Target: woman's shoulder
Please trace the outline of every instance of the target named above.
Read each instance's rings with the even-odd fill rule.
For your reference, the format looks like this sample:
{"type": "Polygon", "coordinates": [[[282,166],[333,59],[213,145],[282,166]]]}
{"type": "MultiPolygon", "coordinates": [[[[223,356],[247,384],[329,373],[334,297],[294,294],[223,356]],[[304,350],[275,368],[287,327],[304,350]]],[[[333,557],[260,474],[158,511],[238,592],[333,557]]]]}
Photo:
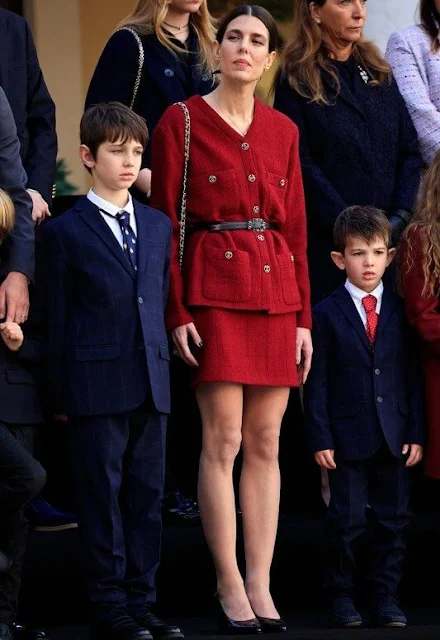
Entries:
{"type": "Polygon", "coordinates": [[[260,116],[266,126],[277,128],[273,130],[285,136],[289,136],[296,137],[298,134],[298,127],[289,117],[280,111],[256,98],[256,102],[258,105],[260,116]]]}
{"type": "Polygon", "coordinates": [[[416,24],[394,32],[391,35],[388,42],[387,55],[391,49],[398,47],[403,43],[409,46],[421,46],[431,48],[431,37],[421,24],[416,24]]]}
{"type": "Polygon", "coordinates": [[[135,31],[128,27],[124,27],[117,30],[109,37],[104,50],[107,53],[112,53],[125,58],[129,52],[138,57],[139,48],[138,39],[135,34],[135,31]]]}

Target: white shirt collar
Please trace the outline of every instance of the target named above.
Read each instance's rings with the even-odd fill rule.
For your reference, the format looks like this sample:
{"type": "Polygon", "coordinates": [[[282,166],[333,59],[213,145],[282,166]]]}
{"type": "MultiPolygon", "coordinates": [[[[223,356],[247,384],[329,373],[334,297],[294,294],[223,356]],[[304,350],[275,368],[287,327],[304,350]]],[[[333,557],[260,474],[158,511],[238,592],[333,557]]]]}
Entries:
{"type": "Polygon", "coordinates": [[[130,214],[130,216],[134,214],[134,207],[132,197],[130,193],[128,193],[128,202],[126,206],[122,209],[100,197],[91,188],[87,194],[87,198],[100,209],[102,209],[108,214],[112,216],[116,216],[116,214],[123,210],[130,214]]]}
{"type": "Polygon", "coordinates": [[[360,289],[354,285],[347,279],[345,285],[345,287],[355,301],[361,303],[362,299],[369,295],[373,295],[380,303],[382,298],[384,287],[382,280],[375,289],[369,293],[364,291],[360,289]]]}

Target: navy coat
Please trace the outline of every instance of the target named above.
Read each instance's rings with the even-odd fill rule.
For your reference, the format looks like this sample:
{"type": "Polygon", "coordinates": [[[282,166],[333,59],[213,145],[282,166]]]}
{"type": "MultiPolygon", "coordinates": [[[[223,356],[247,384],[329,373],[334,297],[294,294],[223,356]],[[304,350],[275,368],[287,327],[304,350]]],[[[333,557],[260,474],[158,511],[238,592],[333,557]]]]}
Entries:
{"type": "Polygon", "coordinates": [[[57,151],[57,139],[55,127],[55,106],[48,92],[39,63],[31,31],[26,20],[16,14],[0,8],[0,85],[4,90],[10,104],[14,117],[20,142],[20,153],[28,179],[27,186],[39,191],[47,203],[51,203],[53,183],[54,183],[57,151]]]}
{"type": "Polygon", "coordinates": [[[45,344],[38,321],[36,309],[39,305],[34,305],[31,299],[30,317],[23,327],[25,339],[21,348],[15,352],[9,350],[0,337],[0,422],[17,425],[36,425],[44,422],[41,394],[41,366],[45,350],[45,344]]]}
{"type": "MultiPolygon", "coordinates": [[[[198,68],[198,55],[188,54],[189,69],[187,74],[178,57],[159,42],[155,34],[141,36],[145,54],[145,58],[141,81],[133,110],[145,119],[149,130],[150,140],[143,157],[142,168],[151,168],[151,140],[154,129],[167,107],[178,101],[183,101],[196,94],[204,95],[213,89],[212,77],[198,68]]],[[[129,31],[123,30],[113,34],[106,45],[100,58],[91,81],[86,99],[86,108],[99,102],[118,101],[130,106],[138,69],[139,51],[135,38],[129,31]]],[[[198,51],[197,37],[192,33],[189,38],[188,47],[189,51],[198,51]]]]}
{"type": "MultiPolygon", "coordinates": [[[[280,76],[276,88],[274,106],[292,119],[300,128],[300,151],[309,227],[309,264],[313,298],[315,302],[330,294],[341,281],[342,273],[332,264],[329,253],[333,249],[332,231],[335,220],[344,208],[351,205],[373,205],[383,210],[390,216],[401,208],[411,213],[417,195],[421,168],[421,158],[419,154],[417,135],[404,102],[394,81],[375,87],[365,83],[359,73],[354,73],[353,88],[341,77],[340,94],[331,104],[323,106],[312,102],[296,93],[289,85],[286,77],[280,76]]],[[[326,73],[322,76],[329,96],[334,95],[334,90],[326,73]]]]}
{"type": "Polygon", "coordinates": [[[424,418],[423,383],[413,338],[406,322],[402,299],[385,285],[374,350],[369,343],[364,326],[354,303],[343,284],[330,296],[315,307],[313,313],[313,336],[314,351],[311,371],[305,387],[304,402],[307,433],[312,452],[334,448],[336,457],[341,460],[361,460],[371,457],[385,441],[393,456],[400,457],[403,444],[423,444],[425,427],[424,418]]]}
{"type": "Polygon", "coordinates": [[[156,410],[167,414],[170,408],[168,341],[164,323],[164,311],[168,294],[171,223],[168,217],[156,210],[134,201],[137,226],[138,254],[137,277],[121,247],[94,204],[83,196],[74,208],[46,224],[43,231],[46,267],[49,384],[54,412],[86,416],[124,413],[139,407],[150,394],[156,410]]]}

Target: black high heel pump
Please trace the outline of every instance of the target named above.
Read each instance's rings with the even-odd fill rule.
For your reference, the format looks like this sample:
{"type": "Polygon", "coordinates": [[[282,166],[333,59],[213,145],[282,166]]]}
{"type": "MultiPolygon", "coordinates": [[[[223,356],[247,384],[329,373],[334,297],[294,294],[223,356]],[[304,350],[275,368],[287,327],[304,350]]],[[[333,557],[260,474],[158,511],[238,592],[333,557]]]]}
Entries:
{"type": "Polygon", "coordinates": [[[216,593],[215,598],[217,613],[217,621],[219,633],[230,635],[235,635],[262,634],[262,627],[257,618],[241,621],[236,621],[229,618],[224,612],[217,594],[216,593]]]}

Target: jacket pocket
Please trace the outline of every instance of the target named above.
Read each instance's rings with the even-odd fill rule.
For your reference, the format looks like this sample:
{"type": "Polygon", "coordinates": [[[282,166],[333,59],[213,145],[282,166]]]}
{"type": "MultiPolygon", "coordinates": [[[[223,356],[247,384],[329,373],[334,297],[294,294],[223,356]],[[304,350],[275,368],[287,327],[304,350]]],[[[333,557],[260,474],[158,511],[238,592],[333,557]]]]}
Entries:
{"type": "Polygon", "coordinates": [[[277,259],[279,268],[284,301],[288,305],[295,305],[301,302],[299,291],[296,279],[294,256],[290,254],[277,255],[277,259]]]}
{"type": "Polygon", "coordinates": [[[358,414],[360,410],[360,404],[350,403],[341,403],[337,406],[329,409],[329,414],[331,418],[337,418],[350,417],[354,416],[358,414]]]}
{"type": "Polygon", "coordinates": [[[248,301],[251,294],[251,278],[249,254],[245,251],[211,248],[205,258],[205,263],[202,289],[204,297],[211,300],[219,302],[240,303],[248,301]]]}
{"type": "Polygon", "coordinates": [[[120,357],[120,349],[119,345],[98,345],[94,346],[76,346],[76,360],[80,362],[103,361],[110,360],[114,360],[120,357]]]}
{"type": "Polygon", "coordinates": [[[268,171],[266,174],[266,178],[268,195],[268,204],[269,206],[274,202],[279,206],[283,208],[285,204],[286,193],[287,191],[288,181],[285,176],[268,171]]]}
{"type": "Polygon", "coordinates": [[[212,173],[207,173],[189,178],[187,210],[197,213],[197,216],[206,221],[211,221],[214,210],[221,218],[236,207],[239,201],[239,196],[238,185],[235,170],[234,168],[217,171],[213,169],[212,173]]]}
{"type": "Polygon", "coordinates": [[[21,368],[9,367],[6,371],[6,379],[8,383],[13,384],[22,384],[35,385],[36,383],[35,376],[31,372],[21,368]]]}

